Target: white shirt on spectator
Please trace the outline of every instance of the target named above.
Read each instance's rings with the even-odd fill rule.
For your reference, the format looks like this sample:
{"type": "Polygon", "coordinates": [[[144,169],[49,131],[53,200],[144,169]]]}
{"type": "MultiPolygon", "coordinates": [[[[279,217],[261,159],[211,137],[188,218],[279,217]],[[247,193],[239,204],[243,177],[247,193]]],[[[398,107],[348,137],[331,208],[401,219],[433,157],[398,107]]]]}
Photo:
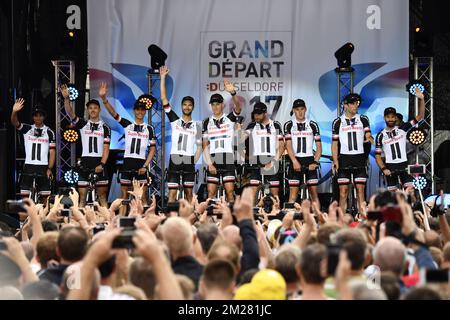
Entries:
{"type": "Polygon", "coordinates": [[[111,287],[107,286],[101,285],[99,289],[98,296],[97,300],[134,300],[136,299],[128,295],[119,293],[114,293],[111,287]]]}

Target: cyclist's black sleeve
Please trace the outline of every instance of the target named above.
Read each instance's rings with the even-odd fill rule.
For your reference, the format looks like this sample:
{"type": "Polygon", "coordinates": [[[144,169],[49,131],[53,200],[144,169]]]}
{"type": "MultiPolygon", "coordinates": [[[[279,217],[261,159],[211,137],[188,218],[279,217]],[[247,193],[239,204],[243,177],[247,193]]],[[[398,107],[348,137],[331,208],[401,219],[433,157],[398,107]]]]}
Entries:
{"type": "Polygon", "coordinates": [[[277,135],[277,139],[280,141],[284,140],[283,130],[282,129],[281,125],[278,121],[274,121],[274,126],[276,130],[277,135]]]}
{"type": "Polygon", "coordinates": [[[361,121],[363,125],[364,129],[364,132],[367,133],[367,132],[371,133],[370,127],[370,123],[368,117],[364,115],[361,115],[361,121]]]}
{"type": "Polygon", "coordinates": [[[236,115],[234,111],[233,111],[231,112],[226,116],[233,122],[237,122],[237,113],[236,115]]]}
{"type": "Polygon", "coordinates": [[[383,146],[382,142],[383,138],[383,134],[381,133],[384,131],[380,131],[377,135],[375,139],[375,151],[376,155],[381,155],[383,150],[383,146]]]}
{"type": "Polygon", "coordinates": [[[319,126],[316,122],[311,120],[310,122],[310,126],[313,132],[314,138],[314,139],[316,142],[320,142],[321,141],[320,130],[319,126]]]}
{"type": "Polygon", "coordinates": [[[114,119],[119,122],[119,123],[123,128],[127,128],[126,127],[132,124],[132,122],[127,119],[123,118],[118,114],[117,113],[117,117],[114,119]]]}
{"type": "Polygon", "coordinates": [[[287,140],[291,140],[291,132],[293,124],[292,120],[288,120],[284,125],[284,138],[287,140]]]}
{"type": "Polygon", "coordinates": [[[204,140],[208,140],[209,135],[208,134],[208,130],[209,118],[207,118],[203,120],[202,127],[202,137],[204,140]]]}
{"type": "Polygon", "coordinates": [[[418,122],[414,117],[413,119],[407,122],[406,122],[399,127],[401,129],[404,131],[407,131],[417,124],[418,122]]]}
{"type": "Polygon", "coordinates": [[[179,119],[178,115],[173,111],[170,104],[168,104],[163,106],[165,112],[170,122],[173,122],[179,119]]]}
{"type": "Polygon", "coordinates": [[[149,137],[149,147],[156,147],[156,140],[154,128],[150,125],[148,125],[149,137]]]}
{"type": "Polygon", "coordinates": [[[79,117],[75,117],[72,122],[74,123],[72,124],[75,124],[76,129],[80,130],[81,129],[87,124],[87,121],[84,119],[79,117]]]}
{"type": "Polygon", "coordinates": [[[17,128],[18,131],[22,134],[26,134],[32,127],[32,126],[28,124],[20,123],[18,127],[17,128]]]}
{"type": "Polygon", "coordinates": [[[56,137],[54,132],[49,128],[48,127],[47,132],[49,139],[49,149],[55,149],[56,147],[56,137]]]}
{"type": "Polygon", "coordinates": [[[104,134],[104,144],[110,144],[111,136],[111,129],[105,124],[103,124],[104,134]]]}
{"type": "Polygon", "coordinates": [[[256,122],[252,122],[248,124],[246,129],[245,130],[246,134],[250,135],[252,130],[253,130],[256,124],[256,122]]]}
{"type": "Polygon", "coordinates": [[[341,118],[337,118],[333,121],[332,128],[332,140],[335,141],[339,141],[339,133],[341,122],[341,118]]]}

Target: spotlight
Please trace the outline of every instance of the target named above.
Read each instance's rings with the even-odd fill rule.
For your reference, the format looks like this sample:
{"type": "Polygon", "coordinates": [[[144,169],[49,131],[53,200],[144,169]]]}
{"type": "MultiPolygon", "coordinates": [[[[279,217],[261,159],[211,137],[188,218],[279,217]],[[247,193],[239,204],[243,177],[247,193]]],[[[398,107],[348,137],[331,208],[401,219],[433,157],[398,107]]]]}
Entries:
{"type": "Polygon", "coordinates": [[[414,127],[410,129],[407,134],[407,139],[412,145],[417,146],[418,146],[422,145],[425,141],[427,137],[427,132],[423,129],[418,127],[414,127]]]}
{"type": "Polygon", "coordinates": [[[416,190],[423,190],[427,185],[427,179],[423,176],[418,176],[413,179],[413,185],[416,190]]]}
{"type": "Polygon", "coordinates": [[[148,47],[148,53],[150,54],[151,58],[151,68],[153,72],[158,73],[159,73],[159,69],[160,67],[165,65],[165,62],[167,58],[167,54],[160,48],[157,45],[153,44],[148,47]]]}
{"type": "Polygon", "coordinates": [[[335,52],[335,56],[337,60],[338,68],[339,69],[351,69],[351,54],[353,53],[355,46],[351,43],[349,42],[345,44],[335,52]]]}
{"type": "Polygon", "coordinates": [[[143,104],[147,110],[150,110],[152,107],[157,101],[157,100],[154,96],[146,94],[145,95],[141,95],[138,99],[138,103],[141,104],[143,104]]]}
{"type": "Polygon", "coordinates": [[[74,101],[79,97],[79,93],[78,91],[73,84],[69,84],[67,85],[69,92],[69,99],[70,101],[74,101]]]}
{"type": "Polygon", "coordinates": [[[69,184],[75,184],[78,182],[79,178],[79,173],[71,169],[64,173],[64,180],[69,184]]]}
{"type": "Polygon", "coordinates": [[[414,35],[412,40],[414,44],[413,47],[413,55],[416,57],[429,57],[433,56],[433,40],[432,33],[423,26],[416,26],[414,35]]]}
{"type": "Polygon", "coordinates": [[[425,87],[421,81],[417,80],[414,80],[410,82],[406,85],[406,91],[413,95],[415,95],[416,88],[418,88],[422,93],[425,91],[425,87]]]}
{"type": "Polygon", "coordinates": [[[77,131],[71,128],[64,130],[63,135],[64,140],[69,143],[74,143],[79,139],[79,135],[77,131]]]}

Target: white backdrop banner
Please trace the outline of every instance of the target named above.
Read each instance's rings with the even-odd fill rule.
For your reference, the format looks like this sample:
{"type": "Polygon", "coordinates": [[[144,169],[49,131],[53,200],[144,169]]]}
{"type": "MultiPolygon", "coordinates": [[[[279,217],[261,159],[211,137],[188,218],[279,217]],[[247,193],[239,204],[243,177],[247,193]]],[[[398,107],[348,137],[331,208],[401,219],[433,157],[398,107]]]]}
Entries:
{"type": "MultiPolygon", "coordinates": [[[[244,104],[249,106],[259,101],[267,103],[273,118],[276,118],[284,97],[291,97],[291,88],[292,80],[291,76],[292,66],[292,32],[249,32],[245,31],[221,32],[208,31],[202,32],[201,43],[200,72],[200,98],[203,103],[208,102],[209,96],[215,92],[224,92],[223,79],[227,78],[232,79],[235,86],[239,92],[240,97],[244,99],[244,104]]],[[[250,108],[246,108],[247,121],[251,120],[249,114],[250,108]]]]}
{"type": "MultiPolygon", "coordinates": [[[[132,118],[132,106],[136,97],[149,90],[146,75],[150,65],[150,58],[146,48],[151,44],[156,44],[168,54],[167,64],[170,69],[168,92],[173,109],[179,113],[182,96],[190,95],[195,98],[194,119],[200,121],[211,114],[207,99],[212,93],[223,92],[223,79],[228,78],[239,88],[238,93],[244,107],[243,115],[248,123],[254,102],[262,101],[268,104],[271,117],[283,123],[288,120],[293,100],[303,98],[308,106],[308,117],[318,122],[321,130],[325,156],[331,154],[331,124],[336,115],[337,98],[336,63],[333,53],[347,41],[355,45],[352,61],[355,72],[355,91],[361,94],[364,100],[359,111],[370,118],[373,136],[384,127],[382,111],[385,107],[393,106],[406,117],[408,101],[405,85],[408,81],[409,20],[408,15],[408,0],[231,0],[224,1],[204,0],[88,0],[88,34],[91,97],[96,98],[99,81],[107,81],[110,87],[109,99],[123,117],[132,118]]],[[[103,109],[103,119],[113,128],[112,148],[123,148],[122,129],[103,109]]],[[[379,186],[380,182],[372,151],[370,190],[379,186]]],[[[153,82],[153,94],[159,98],[159,80],[153,82]]],[[[329,166],[324,158],[322,175],[329,176],[329,166]]],[[[166,126],[167,150],[170,150],[170,126],[166,126]]],[[[226,103],[231,103],[231,97],[225,93],[226,103]]],[[[326,182],[321,188],[328,189],[326,182]]]]}

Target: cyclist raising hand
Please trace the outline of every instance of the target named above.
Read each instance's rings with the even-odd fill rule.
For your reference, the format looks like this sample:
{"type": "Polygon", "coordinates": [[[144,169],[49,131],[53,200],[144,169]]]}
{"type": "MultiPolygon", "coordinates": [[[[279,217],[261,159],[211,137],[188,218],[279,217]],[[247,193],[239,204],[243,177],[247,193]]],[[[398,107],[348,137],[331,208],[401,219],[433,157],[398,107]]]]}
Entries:
{"type": "Polygon", "coordinates": [[[169,72],[167,66],[160,67],[160,75],[161,79],[160,84],[161,99],[164,110],[171,124],[172,133],[171,135],[172,141],[171,146],[170,159],[168,171],[168,187],[169,191],[168,202],[174,202],[176,199],[177,189],[179,188],[180,172],[183,172],[183,186],[185,195],[188,202],[192,202],[193,189],[195,182],[195,164],[198,160],[202,151],[201,128],[200,124],[192,120],[192,113],[194,109],[194,98],[187,96],[183,97],[181,102],[182,116],[181,118],[173,111],[168,99],[166,91],[166,78],[169,72]]]}
{"type": "Polygon", "coordinates": [[[78,181],[78,189],[80,196],[80,207],[84,207],[86,203],[87,186],[89,185],[88,178],[90,174],[95,174],[99,177],[95,184],[98,194],[99,202],[102,206],[107,207],[107,201],[108,179],[105,168],[107,160],[109,156],[111,130],[100,118],[101,107],[99,101],[92,99],[86,103],[86,108],[89,116],[88,120],[78,117],[75,113],[71,105],[69,98],[69,92],[67,86],[63,85],[61,88],[61,92],[64,98],[64,106],[67,113],[80,133],[82,145],[82,150],[81,165],[83,169],[80,173],[80,177],[78,181]]]}
{"type": "Polygon", "coordinates": [[[54,132],[48,127],[44,123],[46,112],[42,106],[38,105],[34,107],[32,114],[34,124],[32,125],[21,123],[18,119],[18,113],[24,106],[25,101],[19,98],[14,105],[11,116],[11,122],[24,137],[25,151],[26,156],[20,188],[22,197],[29,197],[30,195],[33,183],[33,177],[30,175],[36,175],[36,183],[37,191],[41,197],[42,203],[46,203],[46,199],[50,194],[50,180],[56,157],[56,144],[54,132]]]}
{"type": "Polygon", "coordinates": [[[99,94],[105,107],[114,119],[124,128],[125,134],[125,144],[124,161],[120,180],[122,197],[124,199],[128,198],[128,192],[135,177],[141,184],[145,184],[143,195],[143,202],[146,202],[148,184],[147,175],[152,160],[156,152],[156,143],[154,131],[152,126],[144,123],[144,119],[147,111],[146,107],[149,102],[151,97],[147,95],[141,95],[135,102],[133,107],[134,113],[134,122],[121,117],[107,99],[107,87],[106,83],[102,83],[99,90],[99,94]]]}

